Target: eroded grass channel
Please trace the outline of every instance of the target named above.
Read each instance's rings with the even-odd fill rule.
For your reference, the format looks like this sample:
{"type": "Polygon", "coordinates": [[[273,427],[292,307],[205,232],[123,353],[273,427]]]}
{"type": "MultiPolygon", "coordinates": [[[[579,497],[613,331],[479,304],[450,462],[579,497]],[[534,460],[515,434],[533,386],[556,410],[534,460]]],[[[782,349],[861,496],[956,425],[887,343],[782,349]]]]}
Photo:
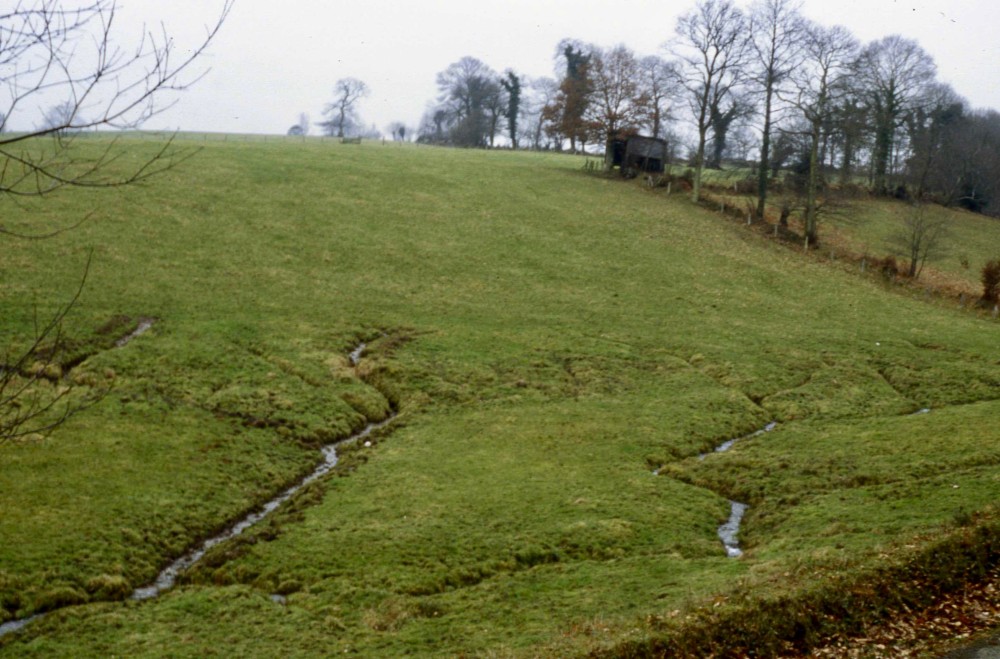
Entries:
{"type": "MultiPolygon", "coordinates": [[[[356,433],[328,444],[321,448],[322,461],[308,474],[296,483],[287,488],[254,511],[227,527],[225,531],[206,539],[162,569],[152,583],[135,589],[128,598],[138,602],[153,599],[174,586],[179,576],[197,564],[212,548],[238,537],[247,530],[268,517],[303,488],[328,474],[338,463],[337,447],[357,442],[366,438],[376,431],[389,425],[396,416],[395,410],[391,410],[387,418],[378,422],[372,422],[356,433]]],[[[16,632],[47,615],[50,611],[26,618],[10,621],[0,625],[0,637],[16,632]]],[[[155,321],[151,319],[142,319],[136,329],[116,342],[116,347],[122,347],[151,328],[155,321]]],[[[367,345],[362,342],[348,354],[351,366],[356,368],[367,345]]]]}
{"type": "MultiPolygon", "coordinates": [[[[738,541],[738,536],[743,517],[749,508],[748,504],[730,500],[731,511],[728,520],[718,528],[718,535],[727,553],[730,558],[740,558],[743,553],[738,541]]],[[[747,435],[727,440],[714,449],[713,453],[721,453],[729,451],[737,442],[757,437],[773,431],[779,424],[775,421],[771,421],[763,428],[747,435]]],[[[710,454],[701,454],[698,460],[703,460],[710,454]]]]}

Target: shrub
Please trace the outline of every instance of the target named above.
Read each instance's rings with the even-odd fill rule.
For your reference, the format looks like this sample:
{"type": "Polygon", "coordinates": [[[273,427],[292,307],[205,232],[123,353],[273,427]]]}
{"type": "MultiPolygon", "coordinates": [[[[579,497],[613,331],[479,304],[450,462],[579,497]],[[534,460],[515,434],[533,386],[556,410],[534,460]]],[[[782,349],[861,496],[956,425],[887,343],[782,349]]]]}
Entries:
{"type": "Polygon", "coordinates": [[[889,255],[882,259],[876,259],[873,261],[873,265],[881,274],[886,280],[893,280],[900,274],[900,268],[894,256],[889,255]]]}
{"type": "Polygon", "coordinates": [[[981,279],[983,286],[983,295],[982,300],[985,302],[997,303],[1000,296],[1000,259],[996,259],[987,263],[983,268],[981,272],[981,279]]]}

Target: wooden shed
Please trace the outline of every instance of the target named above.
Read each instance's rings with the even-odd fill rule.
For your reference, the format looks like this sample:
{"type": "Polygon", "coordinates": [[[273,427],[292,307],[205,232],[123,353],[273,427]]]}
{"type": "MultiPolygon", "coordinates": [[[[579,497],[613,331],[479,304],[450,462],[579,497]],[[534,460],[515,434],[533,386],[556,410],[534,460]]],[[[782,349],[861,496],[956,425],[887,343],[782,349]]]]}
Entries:
{"type": "Polygon", "coordinates": [[[609,144],[606,156],[610,161],[611,167],[618,166],[623,177],[631,178],[641,173],[660,173],[664,172],[667,159],[667,142],[662,139],[636,135],[625,139],[614,140],[609,144]]]}

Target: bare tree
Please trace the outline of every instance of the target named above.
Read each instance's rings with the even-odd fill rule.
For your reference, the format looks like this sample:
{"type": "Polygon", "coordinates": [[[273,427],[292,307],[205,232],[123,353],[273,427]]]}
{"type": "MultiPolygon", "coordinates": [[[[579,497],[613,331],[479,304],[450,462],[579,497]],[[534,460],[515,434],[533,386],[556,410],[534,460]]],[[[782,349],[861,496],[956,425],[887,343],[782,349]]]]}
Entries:
{"type": "Polygon", "coordinates": [[[852,91],[844,96],[843,100],[834,108],[831,124],[831,147],[840,149],[841,159],[839,181],[841,185],[847,185],[851,183],[855,174],[855,166],[859,153],[872,150],[871,140],[873,129],[871,118],[871,109],[865,101],[864,96],[855,76],[850,86],[852,91]]]}
{"type": "Polygon", "coordinates": [[[672,106],[680,92],[680,80],[676,65],[657,56],[646,56],[639,61],[639,71],[642,94],[646,101],[644,122],[653,138],[661,138],[665,133],[666,122],[671,118],[672,106]]]}
{"type": "MultiPolygon", "coordinates": [[[[118,186],[141,180],[169,168],[192,153],[167,142],[160,151],[130,171],[107,167],[122,152],[114,141],[101,155],[78,161],[70,136],[81,131],[102,128],[134,128],[170,106],[169,93],[185,89],[203,74],[193,68],[224,22],[234,0],[224,0],[218,21],[207,28],[204,39],[178,59],[177,46],[166,34],[145,33],[134,50],[124,50],[117,44],[116,23],[117,7],[114,0],[96,0],[68,9],[58,0],[24,0],[0,13],[0,85],[5,91],[0,109],[5,129],[10,119],[48,99],[60,99],[35,129],[19,132],[5,132],[0,138],[0,195],[40,196],[66,186],[89,187],[118,186]],[[44,143],[37,138],[48,136],[58,138],[51,143],[44,143]]],[[[0,227],[0,233],[13,233],[0,227]]]]}
{"type": "Polygon", "coordinates": [[[762,120],[760,148],[760,163],[758,171],[756,216],[762,218],[765,212],[769,177],[769,163],[773,122],[778,91],[786,82],[800,60],[800,55],[804,42],[804,22],[792,0],[757,0],[750,12],[752,58],[751,77],[755,91],[762,100],[761,116],[762,120]]]}
{"type": "Polygon", "coordinates": [[[730,0],[701,0],[694,10],[680,17],[676,26],[677,44],[681,60],[681,75],[697,132],[697,143],[694,160],[694,174],[692,199],[697,202],[700,197],[702,173],[705,165],[707,136],[711,125],[712,108],[721,108],[728,95],[742,79],[747,50],[746,22],[742,13],[730,0]]]}
{"type": "Polygon", "coordinates": [[[933,59],[916,42],[897,35],[891,35],[874,42],[865,47],[857,62],[856,75],[863,87],[874,117],[875,139],[873,157],[873,187],[877,193],[884,194],[888,191],[888,178],[897,132],[906,113],[914,110],[924,102],[928,86],[935,80],[936,68],[933,59]]]}
{"type": "Polygon", "coordinates": [[[484,97],[484,107],[486,111],[487,141],[490,148],[494,147],[497,133],[501,119],[506,116],[509,106],[509,99],[505,87],[501,84],[504,80],[498,77],[489,84],[484,97]]]}
{"type": "Polygon", "coordinates": [[[407,129],[405,124],[399,121],[395,121],[390,123],[387,127],[388,132],[391,134],[393,141],[406,141],[407,129]]]}
{"type": "Polygon", "coordinates": [[[369,95],[370,91],[366,83],[356,78],[348,77],[337,81],[334,88],[334,101],[326,106],[323,111],[323,115],[329,115],[329,119],[319,124],[328,135],[341,138],[351,131],[359,130],[360,122],[357,111],[357,101],[369,95]]]}
{"type": "Polygon", "coordinates": [[[832,120],[834,111],[851,92],[850,81],[853,74],[852,66],[858,50],[858,42],[847,29],[839,26],[830,28],[809,23],[805,28],[802,65],[793,76],[795,91],[788,96],[789,102],[798,109],[804,119],[808,138],[808,168],[805,186],[805,231],[807,240],[814,245],[818,242],[818,196],[822,163],[819,154],[822,131],[832,120]]]}
{"type": "Polygon", "coordinates": [[[449,120],[449,113],[442,107],[429,104],[423,116],[419,125],[416,138],[418,143],[426,143],[443,144],[447,142],[448,136],[445,130],[449,120]]]}
{"type": "Polygon", "coordinates": [[[528,143],[532,149],[539,150],[543,148],[543,137],[548,135],[552,126],[546,119],[544,109],[553,103],[559,92],[559,84],[555,79],[547,77],[541,77],[530,80],[524,88],[528,93],[522,100],[521,106],[522,126],[522,143],[528,143]]]}
{"type": "Polygon", "coordinates": [[[40,131],[49,129],[58,134],[65,134],[70,126],[74,121],[78,109],[72,101],[65,101],[50,107],[46,112],[39,127],[40,131]]]}
{"type": "MultiPolygon", "coordinates": [[[[0,197],[41,197],[64,187],[123,187],[171,168],[193,152],[175,147],[169,138],[156,153],[130,168],[122,167],[123,148],[113,139],[99,152],[80,153],[73,136],[83,130],[102,128],[134,128],[169,106],[170,93],[185,89],[202,75],[193,68],[223,24],[233,0],[224,0],[217,22],[207,28],[205,38],[178,59],[178,46],[164,33],[142,35],[134,50],[122,50],[115,31],[117,10],[114,0],[96,0],[67,9],[59,0],[24,0],[0,11],[0,86],[3,90],[0,128],[7,129],[9,120],[42,101],[61,99],[34,129],[20,132],[0,132],[0,197]]],[[[19,349],[7,349],[0,363],[0,442],[52,429],[100,397],[107,387],[91,387],[90,394],[74,395],[73,385],[64,378],[69,364],[63,363],[62,321],[79,299],[89,268],[89,258],[76,293],[47,321],[36,321],[33,339],[19,349]]],[[[0,228],[0,235],[13,239],[44,239],[79,225],[87,216],[67,226],[44,230],[0,228]]]]}
{"type": "Polygon", "coordinates": [[[449,137],[454,144],[462,146],[485,147],[490,143],[491,135],[495,135],[496,126],[503,104],[499,101],[500,87],[497,74],[486,64],[476,58],[465,56],[437,75],[437,84],[440,92],[439,109],[443,112],[442,119],[448,126],[449,137]]]}
{"type": "Polygon", "coordinates": [[[890,247],[898,254],[907,258],[909,262],[907,276],[913,279],[918,279],[927,261],[935,259],[943,254],[949,226],[943,217],[933,217],[928,214],[924,205],[917,202],[904,217],[899,227],[890,238],[890,247]]]}
{"type": "Polygon", "coordinates": [[[594,47],[590,54],[591,101],[584,116],[596,138],[604,141],[606,149],[605,168],[610,170],[613,150],[610,143],[638,129],[648,103],[642,92],[639,65],[634,53],[622,44],[606,51],[594,47]]]}

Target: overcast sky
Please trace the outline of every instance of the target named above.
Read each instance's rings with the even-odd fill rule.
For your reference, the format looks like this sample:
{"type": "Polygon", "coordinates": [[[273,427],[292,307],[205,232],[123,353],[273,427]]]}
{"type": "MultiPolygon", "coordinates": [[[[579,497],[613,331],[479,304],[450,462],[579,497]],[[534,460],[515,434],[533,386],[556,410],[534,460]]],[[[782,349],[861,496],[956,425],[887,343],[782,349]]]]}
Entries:
{"type": "MultiPolygon", "coordinates": [[[[555,77],[553,57],[557,43],[566,36],[608,48],[622,42],[640,55],[665,54],[663,44],[673,37],[676,17],[695,6],[692,0],[288,0],[237,0],[230,16],[202,63],[212,69],[196,86],[180,96],[178,105],[151,121],[146,128],[283,134],[305,111],[315,123],[332,97],[335,80],[354,76],[367,82],[372,93],[360,106],[363,123],[381,128],[397,120],[416,127],[428,103],[436,98],[435,74],[465,55],[476,57],[500,72],[510,67],[520,74],[555,77]]],[[[803,0],[803,14],[821,24],[846,26],[864,43],[895,32],[918,41],[937,63],[940,80],[949,83],[976,108],[1000,108],[1000,2],[993,0],[803,0]]],[[[192,45],[220,8],[223,0],[120,0],[120,30],[133,32],[145,25],[158,26],[162,22],[181,48],[192,45]]]]}

